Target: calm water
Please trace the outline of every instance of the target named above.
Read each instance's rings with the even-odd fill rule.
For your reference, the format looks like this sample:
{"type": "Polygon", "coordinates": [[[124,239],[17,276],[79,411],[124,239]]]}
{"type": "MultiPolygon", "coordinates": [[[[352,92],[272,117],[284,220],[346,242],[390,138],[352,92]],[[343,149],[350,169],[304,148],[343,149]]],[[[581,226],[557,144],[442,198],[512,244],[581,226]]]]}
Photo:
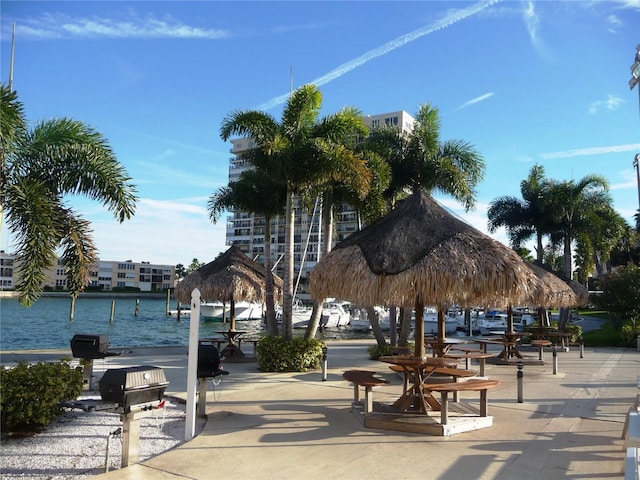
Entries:
{"type": "MultiPolygon", "coordinates": [[[[42,297],[30,308],[21,307],[15,298],[0,298],[0,350],[65,349],[70,348],[70,340],[76,333],[89,334],[106,334],[112,347],[158,346],[167,345],[187,345],[189,336],[189,316],[183,316],[179,322],[175,317],[166,317],[166,298],[146,298],[142,296],[139,301],[138,316],[135,315],[136,305],[136,298],[79,298],[76,302],[74,321],[69,321],[70,297],[42,297]],[[112,301],[115,301],[114,320],[110,322],[112,301]]],[[[339,338],[374,338],[370,333],[354,332],[345,327],[339,330],[324,330],[315,337],[320,339],[339,338]]],[[[217,322],[200,322],[199,337],[205,337],[219,331],[228,329],[228,325],[217,322]]],[[[257,335],[263,331],[263,321],[238,321],[237,328],[249,331],[257,335]]],[[[304,330],[294,330],[294,335],[303,336],[304,330]]]]}

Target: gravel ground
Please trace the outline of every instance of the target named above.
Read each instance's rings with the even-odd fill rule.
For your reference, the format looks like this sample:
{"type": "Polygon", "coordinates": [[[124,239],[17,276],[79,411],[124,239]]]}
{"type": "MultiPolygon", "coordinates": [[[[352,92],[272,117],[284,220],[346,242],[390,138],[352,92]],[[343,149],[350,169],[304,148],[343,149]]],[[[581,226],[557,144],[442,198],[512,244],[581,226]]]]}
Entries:
{"type": "MultiPolygon", "coordinates": [[[[27,437],[12,436],[2,439],[2,450],[0,454],[0,479],[19,478],[23,479],[52,480],[84,479],[105,472],[106,453],[108,440],[110,436],[109,471],[121,468],[122,442],[120,435],[109,435],[122,425],[118,415],[113,413],[93,412],[89,413],[78,410],[71,410],[58,417],[57,421],[40,433],[27,437]]],[[[158,410],[157,414],[141,420],[139,452],[139,460],[144,461],[184,443],[185,425],[185,405],[174,400],[166,399],[165,408],[158,410]]],[[[196,418],[196,434],[200,433],[206,423],[206,419],[196,418]]]]}

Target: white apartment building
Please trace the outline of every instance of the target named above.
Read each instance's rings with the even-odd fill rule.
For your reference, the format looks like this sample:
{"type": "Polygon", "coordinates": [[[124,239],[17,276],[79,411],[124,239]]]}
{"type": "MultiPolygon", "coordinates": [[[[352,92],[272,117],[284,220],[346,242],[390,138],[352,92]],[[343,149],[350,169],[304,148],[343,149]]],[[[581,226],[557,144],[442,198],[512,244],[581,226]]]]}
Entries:
{"type": "MultiPolygon", "coordinates": [[[[303,210],[296,199],[294,203],[295,211],[294,238],[294,268],[295,276],[294,285],[296,297],[304,301],[310,299],[308,292],[308,276],[318,260],[318,252],[322,250],[319,238],[319,205],[316,212],[303,210]]],[[[235,210],[227,217],[226,238],[226,245],[237,245],[246,254],[256,261],[264,264],[264,254],[267,247],[264,242],[265,222],[264,216],[235,210]]],[[[275,267],[274,272],[282,278],[284,274],[285,219],[282,215],[271,220],[271,256],[275,267]]],[[[405,111],[398,111],[389,113],[362,117],[364,122],[369,128],[386,127],[396,127],[404,132],[411,132],[415,119],[405,111]]],[[[340,209],[336,209],[335,213],[333,242],[337,244],[359,228],[359,219],[356,211],[346,204],[340,209]]],[[[255,141],[250,138],[231,139],[232,146],[231,151],[233,155],[229,162],[229,183],[236,181],[242,172],[253,167],[240,157],[243,152],[255,147],[255,141]]]]}
{"type": "MultiPolygon", "coordinates": [[[[107,261],[99,260],[97,266],[91,274],[87,287],[92,287],[107,292],[120,289],[133,289],[145,292],[164,291],[173,287],[175,282],[175,266],[169,265],[152,264],[148,262],[116,261],[107,261]]],[[[17,283],[19,266],[16,260],[16,255],[0,251],[0,281],[2,290],[13,290],[17,283]]],[[[42,286],[47,290],[66,290],[67,280],[64,268],[59,258],[54,266],[46,270],[46,278],[42,286]]]]}

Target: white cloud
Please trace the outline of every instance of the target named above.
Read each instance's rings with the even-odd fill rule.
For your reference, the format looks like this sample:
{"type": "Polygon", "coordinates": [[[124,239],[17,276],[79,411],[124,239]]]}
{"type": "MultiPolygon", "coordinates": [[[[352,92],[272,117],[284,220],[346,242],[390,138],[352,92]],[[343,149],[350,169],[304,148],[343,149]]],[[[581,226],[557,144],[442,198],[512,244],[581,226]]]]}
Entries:
{"type": "Polygon", "coordinates": [[[545,160],[550,159],[569,158],[579,156],[586,156],[635,151],[640,149],[640,144],[628,144],[624,145],[619,145],[600,147],[593,147],[557,152],[544,153],[540,154],[540,157],[545,160]]]}
{"type": "Polygon", "coordinates": [[[489,92],[468,101],[464,103],[460,106],[455,109],[454,112],[461,110],[467,107],[483,101],[488,99],[494,96],[494,92],[489,92]]]}
{"type": "Polygon", "coordinates": [[[538,36],[538,30],[540,23],[540,18],[535,10],[534,2],[531,1],[526,3],[523,11],[523,15],[531,43],[537,49],[541,49],[541,44],[540,40],[538,36]]]}
{"type": "Polygon", "coordinates": [[[604,109],[610,111],[618,109],[623,102],[621,98],[611,94],[608,94],[606,100],[595,101],[589,104],[588,112],[591,114],[595,114],[604,109]]]}
{"type": "MultiPolygon", "coordinates": [[[[46,14],[36,18],[29,17],[16,19],[16,34],[22,38],[36,40],[61,39],[111,38],[144,38],[215,39],[229,37],[229,32],[219,29],[204,28],[187,25],[175,19],[169,18],[162,20],[150,15],[145,18],[137,18],[129,12],[127,20],[122,20],[95,16],[88,18],[77,17],[61,14],[46,14]]],[[[8,38],[3,33],[3,37],[8,38]]]]}

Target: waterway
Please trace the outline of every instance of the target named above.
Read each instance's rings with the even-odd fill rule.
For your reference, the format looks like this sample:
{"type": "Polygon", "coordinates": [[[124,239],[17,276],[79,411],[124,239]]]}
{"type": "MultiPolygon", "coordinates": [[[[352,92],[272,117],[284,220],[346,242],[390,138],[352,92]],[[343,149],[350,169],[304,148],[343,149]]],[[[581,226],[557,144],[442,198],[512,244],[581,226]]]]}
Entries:
{"type": "MultiPolygon", "coordinates": [[[[75,334],[107,334],[111,347],[123,347],[187,345],[189,337],[190,316],[183,316],[180,320],[166,315],[167,306],[166,299],[160,297],[94,298],[77,298],[73,321],[69,321],[71,301],[68,296],[56,297],[42,297],[29,308],[22,307],[16,298],[0,298],[0,351],[17,350],[68,349],[72,338],[75,334]]],[[[356,338],[373,338],[372,333],[351,331],[348,327],[321,331],[315,337],[319,339],[356,338]]],[[[229,328],[228,323],[200,321],[199,337],[206,337],[229,328]]],[[[264,332],[264,322],[259,320],[237,322],[236,328],[257,336],[264,332]]],[[[294,330],[294,336],[302,336],[305,330],[294,330]]]]}

